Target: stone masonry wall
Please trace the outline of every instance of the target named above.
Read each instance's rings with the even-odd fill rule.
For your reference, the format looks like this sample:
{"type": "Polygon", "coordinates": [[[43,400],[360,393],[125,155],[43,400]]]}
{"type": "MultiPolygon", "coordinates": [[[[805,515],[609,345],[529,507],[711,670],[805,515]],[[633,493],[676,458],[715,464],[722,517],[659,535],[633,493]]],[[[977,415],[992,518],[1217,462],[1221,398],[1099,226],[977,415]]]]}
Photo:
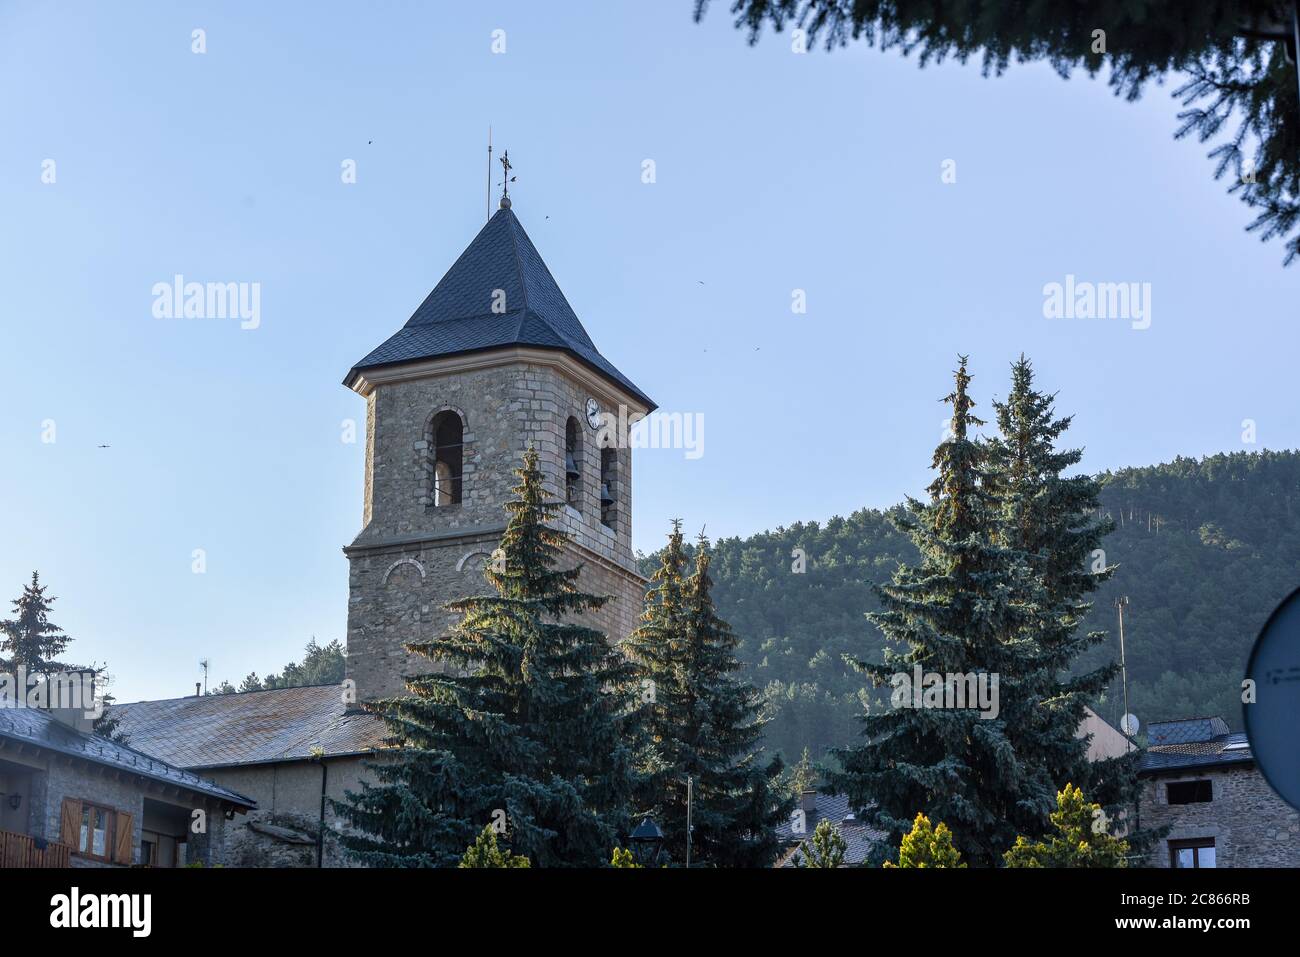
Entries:
{"type": "MultiPolygon", "coordinates": [[[[631,449],[616,449],[615,528],[601,524],[600,457],[597,434],[586,421],[587,389],[552,366],[518,362],[377,385],[368,398],[365,528],[345,551],[349,558],[348,670],[362,700],[402,692],[401,676],[429,669],[428,659],[408,654],[402,645],[442,634],[455,617],[441,608],[449,600],[488,591],[480,571],[498,543],[508,517],[503,507],[518,480],[514,473],[528,445],[536,447],[551,498],[565,499],[565,427],[571,415],[580,427],[581,493],[577,509],[567,504],[558,520],[573,542],[570,564],[584,563],[583,588],[616,598],[590,618],[618,642],[630,631],[640,613],[643,586],[631,549],[631,449]],[[444,409],[460,414],[464,428],[462,500],[458,505],[434,506],[430,499],[429,422],[444,409]]],[[[603,412],[619,413],[609,398],[597,396],[603,412]]]]}
{"type": "MultiPolygon", "coordinates": [[[[257,800],[258,808],[227,825],[228,840],[225,861],[229,867],[317,867],[321,814],[322,761],[292,761],[218,769],[202,772],[214,781],[257,800]]],[[[343,801],[348,790],[359,791],[362,777],[374,783],[374,777],[365,773],[362,757],[344,756],[324,760],[326,798],[343,801]]],[[[337,839],[343,824],[327,799],[324,811],[323,867],[357,866],[337,839]]]]}
{"type": "MultiPolygon", "coordinates": [[[[94,803],[132,814],[133,863],[139,861],[145,798],[182,808],[188,815],[196,806],[206,810],[207,834],[189,834],[182,863],[193,862],[200,859],[209,864],[226,863],[228,850],[226,844],[228,824],[219,805],[214,802],[189,804],[183,798],[145,793],[139,780],[127,777],[119,779],[114,773],[103,773],[96,767],[73,761],[50,759],[44,789],[44,830],[46,839],[60,841],[62,800],[66,797],[94,803]]],[[[99,867],[108,865],[73,855],[73,866],[99,867]]]]}
{"type": "Polygon", "coordinates": [[[1140,820],[1143,827],[1172,826],[1167,837],[1157,842],[1148,860],[1148,867],[1171,867],[1169,842],[1197,838],[1215,838],[1216,867],[1300,866],[1300,813],[1286,805],[1270,787],[1253,765],[1248,767],[1212,768],[1193,773],[1149,777],[1144,780],[1140,820]],[[1213,801],[1178,805],[1168,804],[1166,784],[1173,782],[1201,780],[1212,780],[1213,801]]]}

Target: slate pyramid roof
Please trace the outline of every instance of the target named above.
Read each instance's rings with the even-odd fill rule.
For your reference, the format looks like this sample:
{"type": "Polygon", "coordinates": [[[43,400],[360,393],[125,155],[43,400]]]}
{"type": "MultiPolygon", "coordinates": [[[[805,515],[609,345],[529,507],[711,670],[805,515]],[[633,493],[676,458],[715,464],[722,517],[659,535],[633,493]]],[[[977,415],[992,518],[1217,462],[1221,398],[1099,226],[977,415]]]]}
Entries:
{"type": "Polygon", "coordinates": [[[410,318],[404,327],[355,365],[344,381],[349,385],[363,370],[418,360],[517,346],[527,346],[563,351],[614,382],[653,409],[655,403],[599,353],[513,211],[507,205],[494,214],[410,318]],[[494,289],[504,291],[505,312],[492,312],[494,289]]]}

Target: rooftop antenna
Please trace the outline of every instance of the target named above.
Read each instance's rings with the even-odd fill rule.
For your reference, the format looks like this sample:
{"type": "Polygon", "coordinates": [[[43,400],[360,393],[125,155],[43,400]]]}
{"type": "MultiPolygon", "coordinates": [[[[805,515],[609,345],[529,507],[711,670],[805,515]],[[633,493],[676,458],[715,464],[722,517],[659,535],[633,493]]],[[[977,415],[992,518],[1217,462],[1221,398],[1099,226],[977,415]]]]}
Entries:
{"type": "Polygon", "coordinates": [[[203,682],[203,692],[206,696],[208,688],[208,677],[210,662],[207,658],[200,660],[199,664],[203,672],[204,679],[203,682]]]}
{"type": "Polygon", "coordinates": [[[486,202],[487,214],[488,218],[491,219],[491,181],[492,145],[492,133],[491,126],[489,126],[489,132],[487,152],[486,202]]]}
{"type": "Polygon", "coordinates": [[[510,209],[511,203],[508,194],[508,184],[517,178],[510,175],[512,167],[508,158],[508,150],[504,151],[500,161],[503,167],[503,193],[500,203],[501,209],[510,209]]]}
{"type": "Polygon", "coordinates": [[[1125,595],[1116,599],[1114,604],[1118,612],[1119,633],[1121,657],[1121,670],[1124,706],[1124,715],[1121,721],[1121,730],[1128,741],[1128,750],[1132,749],[1132,736],[1137,732],[1136,723],[1129,709],[1124,632],[1124,607],[1129,604],[1129,597],[1125,595]]]}

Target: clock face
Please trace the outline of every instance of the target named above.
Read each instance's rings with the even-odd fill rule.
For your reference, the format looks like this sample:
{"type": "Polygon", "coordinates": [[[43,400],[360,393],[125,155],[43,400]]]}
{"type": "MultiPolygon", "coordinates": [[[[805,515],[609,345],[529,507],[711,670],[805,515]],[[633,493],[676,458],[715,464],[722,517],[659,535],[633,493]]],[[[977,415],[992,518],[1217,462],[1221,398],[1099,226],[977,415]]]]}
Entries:
{"type": "Polygon", "coordinates": [[[589,424],[593,429],[598,429],[602,426],[603,418],[599,405],[594,398],[587,398],[585,407],[586,417],[589,424]]]}

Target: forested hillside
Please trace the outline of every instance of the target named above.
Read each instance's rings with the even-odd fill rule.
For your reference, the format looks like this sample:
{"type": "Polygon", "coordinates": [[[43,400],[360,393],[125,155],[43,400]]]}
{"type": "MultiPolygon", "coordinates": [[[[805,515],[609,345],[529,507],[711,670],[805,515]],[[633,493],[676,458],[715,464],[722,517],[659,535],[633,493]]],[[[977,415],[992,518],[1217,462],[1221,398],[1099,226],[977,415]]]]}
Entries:
{"type": "MultiPolygon", "coordinates": [[[[1240,680],[1253,640],[1270,612],[1300,581],[1300,453],[1267,452],[1226,454],[1104,474],[1102,502],[1117,526],[1105,541],[1106,561],[1120,565],[1116,573],[1098,592],[1086,628],[1110,632],[1109,641],[1084,658],[1083,667],[1106,655],[1118,659],[1115,597],[1128,595],[1125,621],[1130,708],[1143,722],[1216,713],[1240,728],[1240,680]]],[[[740,650],[748,679],[767,693],[773,714],[766,743],[796,761],[806,745],[817,758],[826,747],[850,743],[857,735],[864,680],[843,662],[843,655],[878,661],[882,638],[864,614],[879,607],[868,583],[887,581],[899,561],[915,558],[911,545],[878,510],[862,510],[851,515],[717,542],[713,567],[718,605],[742,639],[740,650]],[[797,574],[798,548],[806,555],[806,569],[797,574]]],[[[1123,710],[1118,679],[1098,711],[1116,724],[1123,710]]]]}

